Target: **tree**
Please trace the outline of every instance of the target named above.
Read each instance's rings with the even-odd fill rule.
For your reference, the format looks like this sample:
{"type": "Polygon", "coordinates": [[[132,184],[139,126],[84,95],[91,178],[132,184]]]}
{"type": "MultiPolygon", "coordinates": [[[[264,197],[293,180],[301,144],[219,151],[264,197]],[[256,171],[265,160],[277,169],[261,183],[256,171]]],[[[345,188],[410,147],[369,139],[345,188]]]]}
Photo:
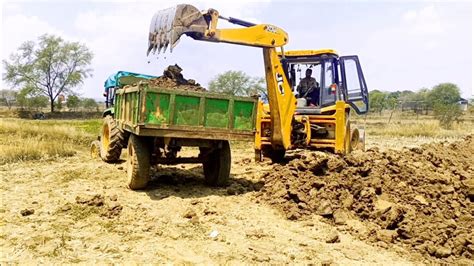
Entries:
{"type": "Polygon", "coordinates": [[[442,83],[437,85],[428,93],[427,97],[428,101],[433,108],[434,113],[436,118],[440,121],[441,126],[449,129],[452,125],[453,121],[458,119],[462,115],[462,111],[459,107],[458,102],[460,99],[460,91],[457,85],[452,83],[442,83]]]}
{"type": "Polygon", "coordinates": [[[37,43],[30,41],[25,42],[18,48],[17,52],[12,54],[9,60],[3,60],[3,64],[6,71],[3,79],[16,87],[28,87],[32,89],[32,92],[41,94],[48,97],[50,104],[51,112],[54,112],[54,102],[60,94],[66,95],[71,94],[76,86],[83,83],[84,79],[91,76],[92,70],[89,66],[93,57],[92,52],[84,45],[77,42],[66,42],[60,37],[52,35],[42,35],[37,43]]]}
{"type": "Polygon", "coordinates": [[[237,96],[250,96],[263,93],[266,95],[266,90],[265,83],[263,78],[253,78],[241,71],[227,71],[219,75],[209,82],[209,91],[220,93],[237,96]]]}
{"type": "Polygon", "coordinates": [[[89,110],[93,109],[97,109],[98,105],[96,101],[94,99],[90,98],[84,98],[81,103],[82,107],[89,110]]]}
{"type": "Polygon", "coordinates": [[[81,103],[81,99],[76,95],[69,95],[67,99],[66,105],[69,109],[74,110],[78,107],[79,107],[80,103],[81,103]]]}
{"type": "Polygon", "coordinates": [[[48,106],[48,97],[47,97],[43,95],[37,95],[39,96],[34,96],[28,99],[28,106],[37,110],[40,108],[44,108],[48,106]]]}
{"type": "Polygon", "coordinates": [[[401,92],[397,91],[396,92],[392,92],[388,94],[385,100],[386,103],[386,107],[391,110],[390,115],[388,122],[389,124],[391,120],[393,115],[399,104],[400,100],[399,99],[401,95],[401,92]]]}
{"type": "Polygon", "coordinates": [[[32,93],[31,88],[25,87],[27,88],[22,88],[16,95],[16,102],[18,106],[22,109],[28,108],[29,109],[35,109],[44,108],[48,106],[48,101],[49,101],[48,97],[45,96],[32,93]]]}
{"type": "Polygon", "coordinates": [[[12,90],[0,90],[0,103],[5,104],[8,108],[10,110],[15,101],[16,98],[18,93],[16,91],[12,90]]]}
{"type": "Polygon", "coordinates": [[[379,91],[380,90],[374,90],[369,93],[369,105],[372,111],[377,112],[381,115],[383,110],[386,108],[386,103],[387,93],[379,91]]]}

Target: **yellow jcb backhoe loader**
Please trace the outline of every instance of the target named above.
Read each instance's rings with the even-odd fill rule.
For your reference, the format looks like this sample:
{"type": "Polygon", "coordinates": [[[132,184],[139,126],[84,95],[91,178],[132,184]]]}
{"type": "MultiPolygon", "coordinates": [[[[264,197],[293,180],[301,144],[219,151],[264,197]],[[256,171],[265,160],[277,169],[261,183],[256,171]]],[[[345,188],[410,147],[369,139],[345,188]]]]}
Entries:
{"type": "Polygon", "coordinates": [[[183,34],[200,41],[228,43],[262,48],[268,96],[259,101],[255,129],[255,160],[260,161],[263,156],[269,157],[274,161],[279,161],[284,158],[285,151],[297,148],[329,149],[337,153],[348,153],[353,149],[364,145],[364,132],[355,128],[351,129],[349,118],[351,107],[358,115],[368,112],[368,91],[359,61],[357,56],[338,56],[334,50],[310,50],[284,51],[283,47],[289,42],[288,34],[280,28],[270,24],[257,24],[230,17],[221,16],[216,10],[199,11],[195,6],[185,4],[159,11],[152,18],[149,33],[149,44],[147,54],[165,52],[169,46],[171,52],[183,34]],[[302,75],[308,68],[315,74],[316,84],[309,90],[314,92],[312,98],[296,93],[302,75]],[[217,24],[220,19],[242,26],[241,28],[218,29],[217,24]]]}

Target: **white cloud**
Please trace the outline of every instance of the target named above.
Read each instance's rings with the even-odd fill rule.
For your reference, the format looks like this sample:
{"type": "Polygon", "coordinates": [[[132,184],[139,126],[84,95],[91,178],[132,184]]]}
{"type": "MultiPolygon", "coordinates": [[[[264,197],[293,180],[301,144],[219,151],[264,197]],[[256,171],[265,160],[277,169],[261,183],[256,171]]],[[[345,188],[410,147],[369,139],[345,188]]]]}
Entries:
{"type": "Polygon", "coordinates": [[[6,58],[12,52],[18,48],[21,44],[27,40],[32,40],[46,33],[53,34],[63,35],[63,32],[59,30],[45,21],[36,16],[27,16],[19,14],[19,15],[8,16],[4,17],[3,21],[2,30],[2,42],[3,46],[2,53],[2,58],[6,58]]]}
{"type": "MultiPolygon", "coordinates": [[[[2,59],[8,59],[11,54],[16,51],[21,44],[28,40],[35,40],[40,36],[46,33],[51,34],[64,35],[63,32],[36,16],[28,16],[20,14],[10,15],[3,13],[1,31],[1,55],[2,59]]],[[[2,88],[7,87],[2,78],[1,85],[2,88]]],[[[4,72],[4,68],[2,66],[1,71],[2,77],[4,72]]],[[[18,10],[16,7],[12,10],[18,10]]]]}
{"type": "Polygon", "coordinates": [[[402,16],[402,20],[410,33],[416,35],[420,34],[425,35],[431,35],[443,33],[445,30],[445,25],[448,21],[442,21],[439,13],[438,8],[433,5],[428,5],[419,10],[409,10],[402,16]]]}
{"type": "Polygon", "coordinates": [[[413,21],[417,16],[417,12],[413,10],[410,10],[406,12],[403,15],[403,20],[406,21],[413,21]]]}
{"type": "MultiPolygon", "coordinates": [[[[83,87],[84,95],[90,97],[100,97],[103,83],[107,76],[119,70],[125,70],[150,74],[159,74],[169,64],[179,63],[184,69],[184,75],[204,84],[217,74],[230,69],[242,70],[253,76],[263,76],[263,63],[261,49],[225,44],[198,42],[184,36],[172,54],[161,55],[157,61],[156,56],[146,58],[145,53],[147,46],[148,27],[152,16],[156,11],[182,2],[181,0],[171,1],[148,1],[99,4],[92,2],[70,2],[71,5],[80,7],[77,12],[73,13],[65,25],[51,24],[50,14],[35,14],[29,17],[23,12],[21,3],[9,9],[8,14],[3,13],[2,40],[2,56],[7,55],[13,51],[24,41],[33,40],[45,32],[62,35],[65,40],[79,40],[87,45],[95,54],[93,62],[94,77],[87,80],[83,87]]],[[[330,38],[321,38],[321,34],[330,29],[337,30],[346,27],[344,18],[323,26],[319,25],[313,31],[319,34],[309,34],[312,30],[299,26],[299,20],[293,21],[284,20],[287,15],[274,16],[273,11],[271,2],[237,1],[199,1],[192,4],[201,10],[215,7],[223,16],[234,17],[254,22],[275,23],[289,29],[291,48],[301,48],[305,49],[329,47],[360,56],[366,77],[371,88],[391,89],[416,89],[422,86],[430,86],[439,81],[454,81],[467,79],[460,74],[466,72],[442,70],[447,67],[440,62],[439,55],[449,51],[464,51],[449,56],[450,66],[466,67],[466,50],[472,44],[470,28],[459,24],[464,19],[443,9],[439,4],[427,3],[418,8],[406,8],[405,12],[398,11],[399,20],[395,25],[391,25],[384,20],[375,22],[369,27],[355,28],[347,32],[339,32],[330,38]]],[[[233,26],[221,20],[218,26],[222,28],[233,26]]],[[[371,23],[370,16],[359,20],[371,23]]],[[[34,9],[35,2],[29,2],[30,10],[34,9]]],[[[312,3],[303,3],[310,7],[312,3]]]]}
{"type": "MultiPolygon", "coordinates": [[[[74,26],[79,34],[87,39],[87,45],[93,50],[95,55],[93,60],[94,78],[87,80],[84,86],[87,95],[95,94],[107,76],[119,70],[124,70],[149,74],[160,75],[162,70],[168,65],[178,63],[184,68],[184,75],[197,80],[204,85],[218,73],[231,69],[247,69],[250,75],[262,72],[258,65],[252,64],[249,68],[248,60],[257,56],[261,56],[261,51],[257,49],[246,50],[229,45],[198,42],[184,36],[172,54],[160,55],[158,60],[156,55],[146,58],[145,53],[148,42],[148,27],[154,13],[160,9],[175,5],[168,2],[166,6],[148,2],[137,5],[126,4],[114,6],[105,13],[100,9],[91,9],[78,14],[74,22],[74,26]],[[244,52],[240,54],[234,53],[235,49],[240,49],[244,52]],[[225,56],[226,60],[219,60],[225,56]]],[[[213,8],[219,11],[222,15],[235,17],[255,22],[254,16],[258,16],[259,8],[266,4],[249,1],[227,3],[222,1],[206,1],[195,3],[196,7],[201,10],[213,8]]],[[[229,23],[222,21],[217,27],[230,27],[229,23]]]]}
{"type": "Polygon", "coordinates": [[[469,47],[472,42],[470,25],[465,25],[465,18],[459,17],[455,14],[450,13],[452,9],[443,10],[440,6],[428,4],[417,9],[408,11],[400,15],[400,23],[387,27],[383,25],[378,29],[369,34],[360,54],[364,61],[365,76],[372,89],[395,90],[405,89],[414,90],[423,87],[430,87],[442,82],[452,82],[459,85],[464,94],[469,90],[470,80],[466,73],[472,72],[472,62],[466,61],[466,55],[469,51],[469,47]],[[459,51],[459,53],[450,53],[453,51],[459,51]]]}

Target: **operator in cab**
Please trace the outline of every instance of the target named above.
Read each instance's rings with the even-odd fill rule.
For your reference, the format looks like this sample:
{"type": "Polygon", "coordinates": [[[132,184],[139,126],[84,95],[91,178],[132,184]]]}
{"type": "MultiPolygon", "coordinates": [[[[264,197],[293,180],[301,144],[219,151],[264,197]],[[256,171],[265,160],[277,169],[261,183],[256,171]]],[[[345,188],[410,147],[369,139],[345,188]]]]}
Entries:
{"type": "Polygon", "coordinates": [[[311,76],[313,71],[309,68],[307,68],[305,74],[305,78],[301,79],[299,84],[297,88],[298,96],[298,98],[303,98],[307,99],[307,105],[312,106],[317,106],[319,103],[319,99],[320,91],[319,84],[316,80],[316,79],[311,76]]]}

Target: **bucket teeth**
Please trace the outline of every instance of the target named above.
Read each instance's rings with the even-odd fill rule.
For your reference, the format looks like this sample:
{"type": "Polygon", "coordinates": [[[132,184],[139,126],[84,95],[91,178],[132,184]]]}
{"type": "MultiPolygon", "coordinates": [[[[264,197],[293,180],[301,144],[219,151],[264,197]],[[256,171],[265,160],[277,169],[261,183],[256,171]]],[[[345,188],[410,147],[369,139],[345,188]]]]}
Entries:
{"type": "Polygon", "coordinates": [[[207,23],[200,11],[192,5],[185,5],[183,4],[156,12],[152,18],[149,30],[149,40],[147,54],[148,56],[152,52],[153,54],[157,53],[166,52],[167,48],[170,47],[170,53],[177,44],[182,34],[203,33],[207,27],[207,23]]]}
{"type": "Polygon", "coordinates": [[[173,21],[175,17],[177,7],[173,7],[171,8],[165,9],[157,12],[153,17],[150,25],[149,34],[149,43],[148,47],[147,56],[150,52],[157,53],[155,52],[161,53],[160,52],[164,47],[164,52],[170,42],[169,36],[173,30],[173,21]]]}

